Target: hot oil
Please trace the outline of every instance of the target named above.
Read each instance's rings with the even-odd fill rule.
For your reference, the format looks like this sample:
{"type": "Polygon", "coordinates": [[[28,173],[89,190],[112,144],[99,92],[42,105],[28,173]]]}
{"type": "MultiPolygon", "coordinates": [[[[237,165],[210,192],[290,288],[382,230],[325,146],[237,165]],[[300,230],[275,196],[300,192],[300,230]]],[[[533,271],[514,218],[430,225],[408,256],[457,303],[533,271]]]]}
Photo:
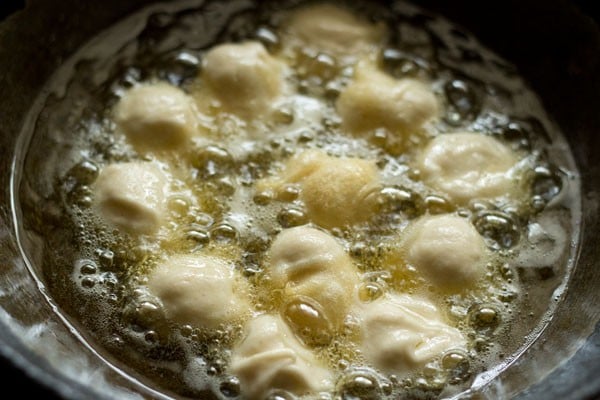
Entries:
{"type": "Polygon", "coordinates": [[[239,381],[226,373],[230,346],[241,337],[243,321],[212,332],[170,323],[157,300],[144,290],[145,275],[168,254],[206,252],[229,259],[252,286],[255,312],[282,311],[285,319],[299,331],[308,318],[323,318],[308,304],[287,304],[278,293],[265,289],[267,254],[272,238],[283,229],[310,222],[295,186],[289,185],[280,199],[254,189],[258,182],[280,172],[289,156],[314,147],[335,155],[376,159],[385,183],[378,196],[378,213],[369,223],[330,231],[346,248],[364,277],[358,293],[360,301],[371,302],[391,290],[434,297],[448,319],[469,338],[467,352],[449,352],[412,375],[386,377],[367,366],[353,343],[358,333],[357,321],[350,318],[335,337],[322,337],[320,330],[298,333],[301,340],[312,345],[337,373],[336,397],[346,398],[448,397],[482,381],[476,375],[486,370],[501,371],[542,330],[567,282],[577,237],[579,210],[577,172],[565,141],[513,67],[481,46],[473,37],[442,18],[400,2],[393,5],[396,16],[367,3],[350,5],[374,20],[392,24],[391,37],[381,54],[382,67],[394,77],[421,77],[432,81],[435,92],[444,105],[443,119],[408,143],[400,142],[386,132],[374,132],[368,139],[346,136],[334,111],[334,101],[353,73],[325,54],[301,54],[292,60],[298,71],[287,79],[299,92],[280,107],[274,122],[249,124],[229,115],[203,123],[207,140],[198,140],[182,154],[157,157],[154,162],[169,164],[175,179],[170,184],[182,194],[169,198],[169,221],[154,240],[135,240],[107,226],[92,212],[92,186],[101,168],[111,163],[143,159],[115,131],[111,110],[125,90],[141,82],[163,80],[193,91],[205,51],[217,43],[257,38],[275,55],[280,51],[281,11],[295,3],[236,1],[225,4],[183,1],[149,8],[99,36],[64,66],[50,86],[51,92],[39,117],[25,165],[20,200],[24,208],[23,228],[45,242],[43,273],[51,295],[93,346],[111,354],[120,367],[169,393],[206,398],[239,398],[239,381]],[[411,157],[424,146],[423,137],[455,130],[477,131],[496,138],[517,151],[530,171],[523,183],[531,196],[514,201],[474,202],[461,208],[419,183],[419,172],[411,167],[411,157]],[[453,212],[470,219],[496,255],[488,264],[484,283],[466,294],[447,294],[429,286],[413,267],[389,256],[399,232],[421,215],[453,212]]]}

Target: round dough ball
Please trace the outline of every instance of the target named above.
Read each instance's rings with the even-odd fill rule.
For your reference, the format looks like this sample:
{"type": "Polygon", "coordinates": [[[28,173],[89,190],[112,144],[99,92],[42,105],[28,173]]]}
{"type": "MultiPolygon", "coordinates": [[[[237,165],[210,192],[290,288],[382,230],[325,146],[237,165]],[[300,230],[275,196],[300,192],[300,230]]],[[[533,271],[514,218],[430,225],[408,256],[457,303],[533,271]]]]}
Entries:
{"type": "Polygon", "coordinates": [[[116,107],[115,120],[118,126],[125,134],[130,143],[139,151],[152,151],[169,150],[185,144],[196,131],[196,110],[193,102],[182,90],[165,83],[157,83],[157,84],[138,86],[127,91],[116,107]]]}
{"type": "Polygon", "coordinates": [[[165,309],[167,318],[181,324],[187,324],[200,328],[217,329],[219,325],[239,320],[251,311],[248,295],[248,289],[240,277],[226,261],[218,258],[207,256],[177,255],[161,264],[149,274],[147,285],[149,292],[158,298],[162,303],[165,309]]]}
{"type": "Polygon", "coordinates": [[[141,162],[131,162],[109,165],[102,170],[94,186],[94,197],[95,205],[104,219],[118,228],[129,233],[138,234],[150,234],[156,232],[165,218],[167,211],[166,199],[169,189],[169,180],[166,174],[154,164],[141,162]]]}
{"type": "Polygon", "coordinates": [[[381,185],[378,170],[374,161],[365,160],[356,158],[341,158],[329,156],[321,151],[314,150],[305,152],[289,160],[284,173],[284,181],[288,183],[299,183],[301,187],[300,198],[305,204],[309,216],[313,222],[326,228],[338,227],[355,224],[368,220],[376,210],[377,202],[377,194],[381,185]]]}
{"type": "Polygon", "coordinates": [[[277,316],[265,314],[250,320],[246,326],[244,339],[233,348],[231,362],[229,371],[240,379],[241,391],[248,400],[261,400],[266,398],[271,390],[284,390],[298,396],[309,395],[321,391],[327,391],[332,389],[332,373],[316,358],[315,354],[301,344],[284,322],[277,316]]]}
{"type": "Polygon", "coordinates": [[[340,327],[353,300],[355,288],[361,283],[351,259],[342,246],[329,234],[307,226],[301,226],[282,231],[276,238],[271,246],[269,256],[269,276],[274,289],[283,290],[286,299],[305,297],[317,303],[323,312],[325,318],[335,327],[340,327]]]}
{"type": "Polygon", "coordinates": [[[265,114],[271,109],[274,102],[283,92],[283,65],[269,54],[260,42],[246,42],[241,44],[224,44],[215,47],[207,53],[204,61],[203,76],[208,86],[216,97],[221,101],[223,107],[232,112],[248,117],[265,114]]]}
{"type": "Polygon", "coordinates": [[[466,342],[460,331],[446,324],[436,306],[426,300],[403,294],[388,294],[372,302],[364,305],[358,311],[362,335],[360,347],[364,356],[374,367],[387,374],[396,374],[401,375],[413,372],[435,358],[452,349],[463,349],[466,342]]]}
{"type": "Polygon", "coordinates": [[[491,199],[507,195],[517,194],[518,186],[518,178],[514,176],[511,171],[518,161],[514,153],[508,147],[491,137],[475,133],[442,134],[430,142],[420,157],[419,166],[424,182],[433,188],[444,193],[454,202],[463,205],[474,199],[491,199]]]}
{"type": "Polygon", "coordinates": [[[448,290],[459,290],[473,285],[484,275],[488,254],[484,240],[470,222],[466,219],[451,215],[441,215],[439,216],[426,216],[416,222],[413,226],[409,227],[404,244],[406,261],[417,269],[431,282],[440,288],[448,290]]]}
{"type": "Polygon", "coordinates": [[[432,91],[419,81],[407,78],[398,80],[372,67],[364,66],[357,68],[354,79],[341,93],[335,106],[342,119],[344,128],[352,132],[361,133],[383,128],[393,133],[410,134],[422,128],[424,124],[435,116],[438,111],[437,101],[432,91]]]}
{"type": "Polygon", "coordinates": [[[331,4],[317,4],[302,7],[292,13],[285,27],[288,42],[301,48],[309,47],[317,51],[339,56],[349,56],[353,58],[370,51],[374,51],[382,41],[385,35],[385,28],[383,24],[373,24],[366,20],[359,17],[347,10],[331,4]]]}

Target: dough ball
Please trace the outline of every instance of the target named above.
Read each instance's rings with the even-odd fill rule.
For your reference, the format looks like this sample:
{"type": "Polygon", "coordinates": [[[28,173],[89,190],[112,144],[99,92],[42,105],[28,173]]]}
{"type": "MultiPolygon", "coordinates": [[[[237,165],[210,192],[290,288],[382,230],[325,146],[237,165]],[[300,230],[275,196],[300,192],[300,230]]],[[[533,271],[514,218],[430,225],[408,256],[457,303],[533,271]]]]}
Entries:
{"type": "Polygon", "coordinates": [[[354,79],[341,93],[336,104],[336,108],[342,119],[344,127],[351,132],[360,133],[381,129],[385,129],[393,133],[410,134],[422,128],[424,124],[435,116],[438,111],[437,101],[432,91],[419,81],[407,78],[398,80],[372,67],[363,66],[357,68],[354,79]]]}
{"type": "Polygon", "coordinates": [[[441,135],[432,140],[425,149],[419,160],[419,166],[424,182],[433,188],[444,193],[453,201],[459,204],[465,204],[474,199],[491,199],[507,195],[515,194],[518,188],[518,178],[513,176],[512,169],[518,161],[514,153],[506,146],[493,138],[475,133],[456,133],[441,135]]]}
{"type": "Polygon", "coordinates": [[[179,255],[171,258],[161,264],[149,274],[147,285],[149,292],[158,298],[162,302],[168,318],[180,324],[188,324],[195,327],[213,329],[217,328],[222,324],[238,320],[251,310],[248,297],[248,290],[241,278],[226,261],[215,257],[191,255],[179,255]]]}
{"type": "Polygon", "coordinates": [[[449,350],[454,349],[464,348],[466,341],[462,334],[456,329],[446,324],[436,306],[426,300],[403,294],[388,294],[372,302],[363,305],[358,314],[360,320],[362,337],[360,347],[365,358],[376,368],[387,374],[406,374],[414,371],[449,350]]]}
{"type": "Polygon", "coordinates": [[[305,297],[318,304],[328,322],[335,327],[341,326],[353,299],[355,289],[360,282],[359,277],[351,259],[342,246],[330,235],[317,229],[305,226],[283,230],[276,238],[271,246],[269,255],[270,259],[268,272],[272,284],[275,289],[283,290],[286,299],[290,299],[305,297]]]}
{"type": "Polygon", "coordinates": [[[332,389],[332,374],[315,356],[308,348],[304,347],[280,318],[272,315],[265,314],[252,319],[246,326],[244,339],[233,348],[229,372],[235,375],[240,379],[241,391],[248,400],[261,400],[266,398],[271,390],[284,390],[298,396],[313,394],[320,391],[327,391],[332,389]]]}
{"type": "Polygon", "coordinates": [[[141,162],[131,162],[109,165],[102,170],[94,186],[94,194],[95,204],[101,216],[108,222],[129,233],[138,234],[150,234],[156,232],[165,218],[167,210],[166,199],[169,188],[169,180],[166,174],[154,164],[141,162]]]}
{"type": "Polygon", "coordinates": [[[330,4],[319,4],[302,7],[292,13],[284,29],[288,33],[287,42],[301,48],[307,47],[319,52],[324,52],[336,56],[349,56],[353,58],[370,51],[374,51],[382,41],[385,35],[385,27],[381,24],[373,24],[365,19],[360,18],[346,9],[330,4]]]}
{"type": "Polygon", "coordinates": [[[283,71],[282,64],[275,59],[269,54],[260,42],[246,42],[241,44],[224,44],[215,47],[207,53],[204,62],[203,76],[207,85],[222,104],[222,106],[230,111],[247,117],[251,117],[257,114],[264,114],[270,110],[275,100],[283,93],[283,71]]]}
{"type": "Polygon", "coordinates": [[[139,151],[156,151],[173,149],[186,143],[196,130],[196,113],[194,103],[182,90],[165,83],[157,83],[157,84],[138,86],[127,91],[116,107],[115,118],[117,125],[125,134],[130,143],[139,151]]]}
{"type": "Polygon", "coordinates": [[[341,158],[329,156],[323,152],[314,150],[305,152],[289,160],[285,169],[283,179],[286,183],[297,183],[301,186],[300,199],[304,202],[309,216],[314,223],[327,228],[338,227],[362,222],[368,220],[376,210],[377,202],[377,194],[380,187],[380,177],[375,162],[356,158],[341,158]]]}
{"type": "Polygon", "coordinates": [[[451,215],[441,215],[439,216],[426,216],[419,220],[412,226],[408,228],[407,235],[404,244],[406,261],[417,269],[431,282],[441,288],[451,290],[458,290],[472,285],[484,275],[488,254],[484,240],[470,222],[466,219],[451,215]]]}

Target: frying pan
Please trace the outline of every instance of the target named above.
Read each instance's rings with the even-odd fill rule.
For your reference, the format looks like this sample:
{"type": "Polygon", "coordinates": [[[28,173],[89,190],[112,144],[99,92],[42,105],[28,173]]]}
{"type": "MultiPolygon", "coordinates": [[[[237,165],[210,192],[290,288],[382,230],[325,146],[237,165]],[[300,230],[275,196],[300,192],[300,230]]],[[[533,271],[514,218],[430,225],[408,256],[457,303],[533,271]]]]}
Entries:
{"type": "MultiPolygon", "coordinates": [[[[581,245],[576,269],[567,293],[561,300],[554,317],[539,339],[498,378],[484,388],[479,398],[564,399],[588,399],[600,395],[600,269],[600,248],[597,239],[600,228],[600,158],[597,154],[600,149],[600,32],[597,24],[571,2],[559,0],[491,0],[486,2],[463,0],[447,1],[421,0],[419,4],[424,8],[442,14],[470,31],[486,45],[513,63],[541,98],[548,112],[559,125],[573,151],[582,180],[583,221],[581,245]]],[[[30,0],[25,10],[0,23],[0,354],[2,358],[3,390],[13,386],[22,392],[69,399],[132,398],[160,396],[138,383],[130,381],[104,363],[89,349],[81,346],[77,332],[71,331],[53,311],[54,305],[41,295],[42,287],[32,279],[20,255],[14,238],[9,189],[11,165],[21,131],[28,122],[26,117],[50,76],[67,58],[97,33],[150,2],[146,0],[104,0],[100,2],[30,0]]]]}

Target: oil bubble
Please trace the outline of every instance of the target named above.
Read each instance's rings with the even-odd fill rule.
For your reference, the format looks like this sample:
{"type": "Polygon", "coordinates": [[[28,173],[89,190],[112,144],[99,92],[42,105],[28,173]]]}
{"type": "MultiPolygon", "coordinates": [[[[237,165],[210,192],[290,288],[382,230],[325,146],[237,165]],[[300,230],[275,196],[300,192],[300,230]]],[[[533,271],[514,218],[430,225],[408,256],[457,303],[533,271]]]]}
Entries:
{"type": "Polygon", "coordinates": [[[259,192],[254,195],[253,198],[253,202],[257,205],[261,206],[265,206],[272,202],[274,198],[274,194],[272,192],[268,191],[262,191],[264,192],[259,192]]]}
{"type": "Polygon", "coordinates": [[[441,365],[447,371],[448,377],[449,384],[457,384],[466,381],[471,375],[470,363],[467,355],[460,351],[450,351],[443,356],[441,360],[441,365]]]}
{"type": "Polygon", "coordinates": [[[236,377],[228,377],[219,384],[219,389],[222,394],[227,397],[235,397],[239,396],[241,392],[240,383],[239,379],[236,377]]]}
{"type": "Polygon", "coordinates": [[[284,184],[281,191],[279,194],[278,198],[282,201],[287,202],[291,202],[297,199],[300,193],[300,186],[296,184],[284,184]]]}
{"type": "Polygon", "coordinates": [[[394,213],[401,212],[411,218],[417,217],[423,213],[424,204],[423,200],[419,194],[402,187],[396,186],[384,187],[379,193],[378,202],[383,213],[394,213]]]}
{"type": "Polygon", "coordinates": [[[342,400],[381,400],[383,393],[380,382],[376,374],[367,369],[358,369],[344,375],[337,384],[337,390],[342,400]]]}
{"type": "Polygon", "coordinates": [[[326,345],[331,341],[332,325],[322,311],[320,306],[310,299],[301,296],[294,299],[285,305],[283,311],[283,317],[294,332],[306,345],[326,345]]]}
{"type": "Polygon", "coordinates": [[[484,211],[479,213],[475,216],[474,225],[477,230],[486,240],[491,247],[497,249],[508,249],[517,245],[520,239],[520,232],[519,228],[510,216],[504,213],[497,211],[484,211]]]}
{"type": "Polygon", "coordinates": [[[470,84],[463,80],[456,79],[447,83],[444,87],[444,91],[449,105],[449,109],[456,114],[447,118],[447,122],[454,124],[459,124],[466,120],[472,120],[479,114],[481,107],[478,97],[471,84],[470,84]]]}
{"type": "Polygon", "coordinates": [[[561,171],[557,168],[552,166],[539,166],[534,169],[534,176],[532,184],[532,191],[535,196],[537,196],[547,203],[553,199],[561,192],[563,185],[563,180],[561,171]]]}
{"type": "Polygon", "coordinates": [[[89,289],[93,288],[96,284],[96,279],[92,277],[88,276],[85,276],[81,281],[81,286],[87,289],[89,289]]]}
{"type": "Polygon", "coordinates": [[[489,333],[496,329],[501,324],[501,318],[499,310],[494,305],[488,304],[480,304],[471,307],[468,314],[468,320],[470,325],[477,330],[489,333]]]}
{"type": "Polygon", "coordinates": [[[113,266],[114,260],[114,256],[115,256],[113,251],[106,249],[100,249],[98,252],[98,258],[101,268],[105,269],[109,269],[113,266]]]}
{"type": "Polygon", "coordinates": [[[303,210],[298,208],[292,207],[286,207],[279,212],[277,216],[277,220],[280,225],[284,228],[289,228],[306,224],[308,222],[308,218],[303,210]]]}
{"type": "Polygon", "coordinates": [[[290,392],[278,389],[270,391],[266,398],[266,400],[297,400],[298,398],[290,392]]]}
{"type": "Polygon", "coordinates": [[[531,134],[522,124],[515,122],[511,122],[501,130],[501,134],[503,139],[513,144],[513,148],[527,151],[531,151],[531,141],[530,136],[531,134]]]}
{"type": "Polygon", "coordinates": [[[384,290],[382,286],[375,282],[367,282],[360,286],[358,294],[359,298],[362,302],[370,302],[375,300],[380,297],[384,294],[384,290]]]}
{"type": "Polygon", "coordinates": [[[277,50],[280,44],[280,40],[277,34],[269,27],[265,26],[260,26],[256,31],[254,36],[258,40],[270,51],[274,51],[277,50]]]}
{"type": "Polygon", "coordinates": [[[168,207],[175,217],[183,217],[187,215],[189,211],[190,207],[190,203],[189,199],[184,196],[179,195],[175,195],[168,198],[168,207]]]}
{"type": "Polygon", "coordinates": [[[89,260],[81,260],[79,262],[78,261],[80,273],[84,275],[91,275],[96,274],[98,269],[96,264],[93,261],[89,260]]]}
{"type": "Polygon", "coordinates": [[[95,181],[99,174],[99,169],[97,165],[91,161],[88,160],[84,160],[74,166],[69,170],[68,175],[77,181],[77,183],[83,185],[87,185],[91,184],[95,181]]]}
{"type": "Polygon", "coordinates": [[[393,48],[388,48],[383,50],[381,57],[385,71],[396,78],[415,77],[422,75],[429,75],[431,71],[428,63],[424,60],[413,56],[393,48]]]}
{"type": "Polygon", "coordinates": [[[231,172],[234,166],[234,160],[230,153],[225,149],[214,145],[210,145],[203,148],[196,154],[191,164],[197,169],[200,177],[205,179],[209,179],[225,175],[231,172]]]}
{"type": "Polygon", "coordinates": [[[210,231],[210,239],[218,242],[225,243],[232,243],[237,241],[239,235],[237,230],[232,226],[226,223],[222,223],[213,227],[210,231]]]}
{"type": "Polygon", "coordinates": [[[442,214],[449,213],[454,211],[454,207],[448,200],[443,197],[436,195],[429,195],[425,197],[424,202],[425,206],[430,214],[434,215],[437,214],[442,214]]]}

